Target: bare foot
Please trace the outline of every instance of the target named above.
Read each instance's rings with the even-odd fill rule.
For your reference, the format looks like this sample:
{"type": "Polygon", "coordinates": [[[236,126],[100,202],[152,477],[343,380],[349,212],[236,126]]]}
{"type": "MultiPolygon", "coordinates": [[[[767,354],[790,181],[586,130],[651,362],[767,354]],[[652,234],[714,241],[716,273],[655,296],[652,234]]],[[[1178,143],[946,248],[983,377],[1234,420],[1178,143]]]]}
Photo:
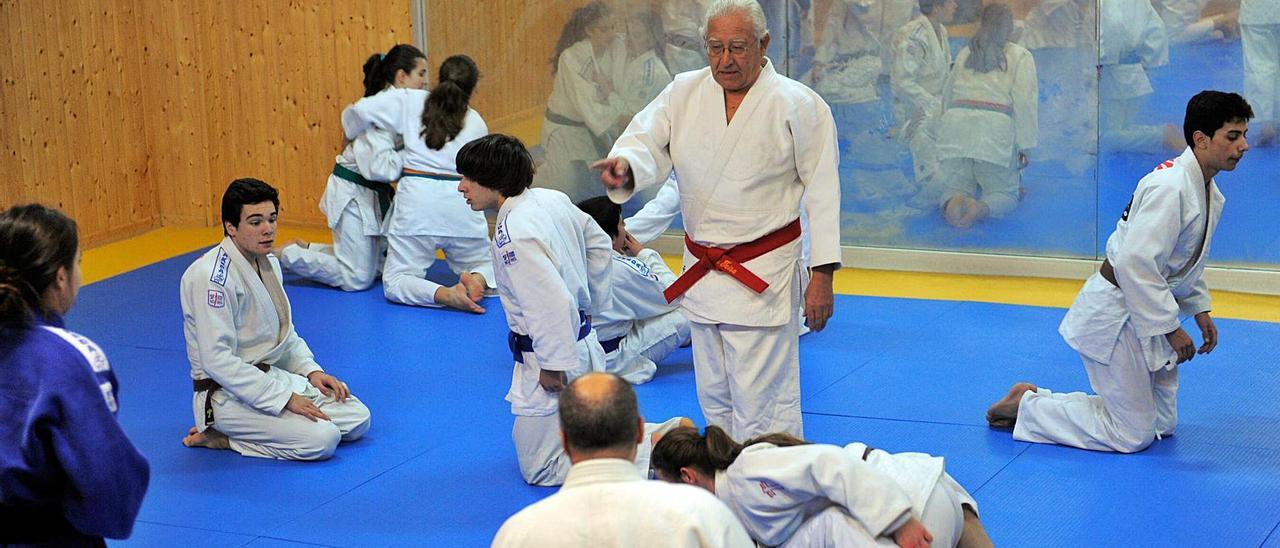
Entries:
{"type": "MultiPolygon", "coordinates": [[[[685,427],[693,428],[695,425],[690,418],[681,417],[678,422],[676,428],[685,427]]],[[[665,434],[665,431],[657,431],[651,435],[651,444],[656,445],[665,434]]]]}
{"type": "Polygon", "coordinates": [[[959,194],[955,194],[944,203],[943,210],[944,217],[950,226],[957,227],[960,220],[965,215],[965,197],[959,194]]]}
{"type": "Polygon", "coordinates": [[[437,304],[464,311],[480,314],[485,312],[485,309],[479,305],[468,296],[466,287],[461,282],[451,287],[441,287],[436,290],[434,299],[437,304]]]}
{"type": "Polygon", "coordinates": [[[989,208],[986,204],[975,199],[966,197],[964,200],[965,207],[964,212],[959,221],[958,228],[970,228],[973,224],[987,216],[989,212],[989,208]]]}
{"type": "Polygon", "coordinates": [[[459,281],[464,287],[469,298],[474,302],[478,303],[485,295],[487,287],[485,278],[481,274],[470,272],[460,274],[459,281]]]}
{"type": "Polygon", "coordinates": [[[230,449],[229,438],[225,435],[213,428],[208,428],[203,432],[199,432],[196,427],[192,427],[182,441],[183,445],[189,447],[203,447],[211,449],[230,449]]]}
{"type": "Polygon", "coordinates": [[[1022,382],[1014,384],[1006,396],[990,407],[986,416],[990,426],[996,428],[1012,428],[1016,421],[1020,402],[1024,394],[1029,391],[1037,390],[1036,386],[1029,383],[1022,382]]]}

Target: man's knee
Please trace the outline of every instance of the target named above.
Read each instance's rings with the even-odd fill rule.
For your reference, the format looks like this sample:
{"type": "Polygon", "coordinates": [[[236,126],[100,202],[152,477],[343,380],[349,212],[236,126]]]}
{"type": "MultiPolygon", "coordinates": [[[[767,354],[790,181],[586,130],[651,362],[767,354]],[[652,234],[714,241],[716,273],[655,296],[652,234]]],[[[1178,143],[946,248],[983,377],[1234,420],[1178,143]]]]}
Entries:
{"type": "Polygon", "coordinates": [[[298,460],[311,461],[325,460],[332,457],[342,437],[340,429],[330,421],[317,421],[316,426],[307,430],[303,436],[299,439],[294,451],[298,460]]]}
{"type": "Polygon", "coordinates": [[[348,442],[354,441],[362,438],[369,429],[371,425],[371,414],[367,407],[358,401],[349,400],[343,405],[358,405],[358,409],[350,411],[353,415],[350,421],[354,425],[341,435],[341,441],[348,442]]]}
{"type": "Polygon", "coordinates": [[[1141,451],[1147,448],[1154,441],[1156,434],[1154,425],[1143,428],[1130,428],[1120,431],[1114,441],[1114,448],[1117,452],[1124,453],[1133,453],[1141,451]]]}

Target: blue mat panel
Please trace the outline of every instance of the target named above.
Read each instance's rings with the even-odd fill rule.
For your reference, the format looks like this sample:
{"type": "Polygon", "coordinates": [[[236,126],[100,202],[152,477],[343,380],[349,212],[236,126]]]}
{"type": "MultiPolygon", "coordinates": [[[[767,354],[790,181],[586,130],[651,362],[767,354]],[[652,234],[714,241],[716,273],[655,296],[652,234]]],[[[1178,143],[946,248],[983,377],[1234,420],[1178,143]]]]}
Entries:
{"type": "Polygon", "coordinates": [[[142,546],[200,548],[221,548],[243,546],[254,540],[254,536],[248,535],[196,529],[195,528],[157,524],[139,520],[135,524],[131,538],[126,541],[107,540],[110,546],[142,546]]]}

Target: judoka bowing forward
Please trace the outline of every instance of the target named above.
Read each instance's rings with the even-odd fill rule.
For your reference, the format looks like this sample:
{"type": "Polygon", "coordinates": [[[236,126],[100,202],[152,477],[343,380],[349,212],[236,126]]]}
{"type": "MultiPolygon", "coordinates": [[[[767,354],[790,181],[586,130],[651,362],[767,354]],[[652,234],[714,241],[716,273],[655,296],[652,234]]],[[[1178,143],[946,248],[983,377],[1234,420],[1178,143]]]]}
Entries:
{"type": "MultiPolygon", "coordinates": [[[[560,442],[560,427],[557,414],[559,393],[570,381],[588,372],[605,370],[605,355],[591,323],[592,316],[610,305],[609,274],[612,250],[609,237],[561,191],[530,187],[533,179],[533,160],[519,139],[501,134],[491,134],[468,143],[459,150],[455,161],[462,178],[458,188],[473,211],[498,210],[492,249],[498,293],[510,331],[507,339],[514,363],[512,382],[506,397],[515,418],[512,436],[524,480],[533,485],[558,485],[564,482],[571,463],[560,442]]],[[[647,435],[636,459],[640,469],[647,470],[651,447],[647,435]]],[[[676,417],[662,424],[645,425],[648,435],[676,427],[682,419],[676,417]]]]}
{"type": "Polygon", "coordinates": [[[1246,137],[1248,121],[1254,114],[1241,95],[1203,90],[1188,102],[1183,129],[1188,148],[1178,157],[1160,164],[1140,181],[1107,244],[1102,270],[1087,280],[1058,329],[1068,344],[1080,354],[1096,395],[1054,393],[1027,383],[1016,383],[1007,396],[991,407],[986,415],[992,427],[1012,427],[1015,440],[1059,444],[1100,451],[1137,452],[1149,446],[1154,439],[1173,434],[1177,420],[1178,365],[1215,349],[1219,335],[1210,314],[1211,300],[1202,276],[1213,236],[1225,200],[1213,179],[1218,172],[1234,170],[1248,148],[1246,137]],[[1198,350],[1179,321],[1193,315],[1204,340],[1198,350]]]}
{"type": "Polygon", "coordinates": [[[277,190],[257,179],[237,179],[230,184],[222,198],[223,241],[200,257],[182,274],[181,300],[194,395],[192,401],[196,424],[183,440],[184,445],[223,449],[230,448],[246,456],[295,460],[322,460],[332,456],[339,442],[360,439],[370,426],[370,411],[352,395],[346,384],[321,369],[304,340],[295,332],[277,258],[269,253],[274,243],[279,202],[277,190]]]}
{"type": "Polygon", "coordinates": [[[681,305],[692,324],[693,354],[699,401],[706,419],[742,439],[774,430],[801,435],[797,312],[803,291],[805,316],[811,329],[820,332],[833,312],[832,277],[840,262],[836,132],[830,109],[820,96],[800,83],[778,74],[764,53],[770,42],[763,13],[756,0],[718,0],[708,11],[704,34],[710,67],[681,74],[631,122],[607,158],[595,164],[613,202],[625,202],[635,191],[663,183],[673,167],[680,177],[679,194],[686,231],[685,273],[666,291],[669,301],[683,295],[681,305]],[[802,204],[810,220],[812,282],[802,290],[799,215],[802,204]]]}
{"type": "Polygon", "coordinates": [[[725,505],[706,492],[694,487],[646,480],[634,464],[639,445],[643,445],[645,425],[639,413],[636,395],[628,382],[608,373],[589,373],[570,384],[559,399],[560,441],[573,464],[561,491],[518,512],[504,523],[491,545],[496,548],[516,547],[599,548],[638,546],[660,546],[676,548],[749,547],[753,545],[743,527],[725,505]]]}

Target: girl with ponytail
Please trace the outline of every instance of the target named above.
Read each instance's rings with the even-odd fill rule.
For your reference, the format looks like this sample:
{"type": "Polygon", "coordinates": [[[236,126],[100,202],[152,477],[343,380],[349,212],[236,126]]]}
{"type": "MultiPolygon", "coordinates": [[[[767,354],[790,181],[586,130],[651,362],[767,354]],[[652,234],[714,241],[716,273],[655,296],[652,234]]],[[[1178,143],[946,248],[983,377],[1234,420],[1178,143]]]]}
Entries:
{"type": "Polygon", "coordinates": [[[981,11],[979,27],[966,47],[959,52],[943,92],[944,111],[939,126],[937,152],[942,168],[936,183],[940,189],[932,192],[948,223],[957,228],[967,228],[987,217],[1000,218],[1012,212],[1022,198],[1021,171],[1028,163],[1027,151],[1038,143],[1038,84],[1034,57],[1027,49],[1011,41],[1015,23],[1009,5],[987,4],[981,11]]]}
{"type": "Polygon", "coordinates": [[[80,283],[80,254],[75,222],[58,211],[38,204],[14,206],[0,214],[0,545],[18,544],[53,545],[101,545],[103,537],[123,539],[129,536],[149,480],[149,464],[135,449],[116,420],[118,383],[102,350],[89,339],[65,329],[62,318],[76,300],[80,283]]]}
{"type": "Polygon", "coordinates": [[[487,124],[469,104],[481,73],[474,61],[466,55],[454,55],[444,60],[439,69],[436,86],[429,92],[406,89],[365,98],[348,107],[343,114],[344,129],[350,137],[373,127],[386,129],[404,137],[404,167],[391,215],[385,224],[388,252],[383,274],[384,294],[388,300],[403,304],[431,307],[446,306],[475,313],[483,313],[482,298],[495,287],[488,235],[488,224],[482,212],[472,210],[456,189],[461,178],[456,169],[456,155],[463,145],[488,133],[487,124]],[[437,250],[442,250],[450,267],[459,277],[459,283],[446,287],[427,278],[425,272],[435,263],[437,250]]]}
{"type": "Polygon", "coordinates": [[[892,454],[855,442],[844,447],[811,443],[785,433],[767,434],[739,443],[718,426],[708,426],[701,435],[693,427],[678,427],[660,438],[653,448],[650,462],[657,479],[700,486],[714,494],[734,512],[754,540],[764,546],[868,546],[888,538],[900,546],[992,546],[976,514],[976,501],[944,471],[942,458],[919,453],[892,454]]]}
{"type": "MultiPolygon", "coordinates": [[[[392,193],[390,183],[400,179],[402,164],[397,137],[393,132],[377,128],[370,128],[353,137],[336,159],[320,202],[333,236],[333,245],[312,245],[300,239],[291,240],[275,250],[282,266],[301,276],[347,291],[363,291],[374,283],[382,261],[382,220],[390,208],[392,193]]],[[[425,86],[428,67],[425,55],[413,45],[399,44],[385,54],[375,52],[363,63],[363,97],[372,97],[393,89],[421,89],[425,86]]]]}

